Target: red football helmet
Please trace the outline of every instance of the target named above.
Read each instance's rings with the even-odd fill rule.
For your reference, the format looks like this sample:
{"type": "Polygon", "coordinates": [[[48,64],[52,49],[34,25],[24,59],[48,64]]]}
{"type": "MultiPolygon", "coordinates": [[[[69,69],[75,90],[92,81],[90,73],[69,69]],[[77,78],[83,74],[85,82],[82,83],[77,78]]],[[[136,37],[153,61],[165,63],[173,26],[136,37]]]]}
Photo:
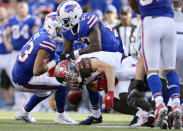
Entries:
{"type": "Polygon", "coordinates": [[[55,76],[57,80],[58,81],[63,85],[73,84],[77,84],[82,82],[82,80],[81,76],[74,63],[71,61],[64,60],[64,61],[59,62],[56,67],[55,72],[55,76]]]}

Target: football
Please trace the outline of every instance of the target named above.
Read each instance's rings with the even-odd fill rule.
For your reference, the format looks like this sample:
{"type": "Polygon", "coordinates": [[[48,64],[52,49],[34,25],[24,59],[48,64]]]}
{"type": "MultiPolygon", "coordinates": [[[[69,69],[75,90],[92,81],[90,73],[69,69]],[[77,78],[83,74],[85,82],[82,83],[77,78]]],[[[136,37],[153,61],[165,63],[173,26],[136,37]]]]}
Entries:
{"type": "Polygon", "coordinates": [[[73,89],[72,87],[68,94],[68,100],[71,104],[76,105],[77,105],[81,102],[82,98],[82,94],[79,88],[74,87],[73,89]]]}

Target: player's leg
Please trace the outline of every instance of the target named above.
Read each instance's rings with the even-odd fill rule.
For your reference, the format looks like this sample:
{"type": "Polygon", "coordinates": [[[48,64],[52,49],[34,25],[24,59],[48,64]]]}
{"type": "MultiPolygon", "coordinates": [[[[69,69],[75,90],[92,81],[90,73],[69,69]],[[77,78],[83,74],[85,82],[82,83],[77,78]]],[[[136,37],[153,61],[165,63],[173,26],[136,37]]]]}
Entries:
{"type": "Polygon", "coordinates": [[[64,110],[65,110],[65,104],[67,93],[67,86],[60,86],[60,88],[56,91],[55,95],[56,107],[56,116],[54,120],[55,123],[64,124],[77,124],[79,123],[73,120],[66,114],[64,110]]]}
{"type": "Polygon", "coordinates": [[[175,70],[176,66],[176,40],[175,25],[173,19],[167,18],[167,25],[169,25],[169,27],[166,31],[165,34],[166,34],[162,40],[162,59],[163,69],[165,70],[166,78],[168,82],[168,86],[170,98],[169,98],[171,101],[171,105],[173,113],[174,119],[173,125],[175,129],[180,129],[182,126],[182,119],[181,121],[182,112],[180,104],[180,87],[179,78],[175,70]]]}
{"type": "Polygon", "coordinates": [[[87,125],[93,124],[96,123],[100,123],[102,122],[102,118],[100,106],[100,96],[99,92],[95,92],[90,90],[91,89],[89,89],[87,87],[88,91],[90,102],[92,106],[92,116],[89,117],[89,118],[85,120],[80,122],[80,124],[87,125]]]}
{"type": "Polygon", "coordinates": [[[142,39],[142,54],[144,62],[144,66],[147,74],[147,80],[148,86],[150,89],[152,93],[155,100],[156,106],[156,111],[155,124],[157,127],[161,127],[163,126],[163,122],[167,113],[168,110],[166,106],[163,101],[162,92],[162,84],[160,79],[158,75],[159,71],[159,65],[161,50],[161,46],[160,41],[163,33],[162,32],[163,29],[161,24],[158,23],[161,22],[161,17],[155,18],[150,17],[146,17],[143,22],[143,26],[142,28],[143,32],[142,39]],[[157,29],[159,29],[158,31],[157,33],[157,29]]]}
{"type": "Polygon", "coordinates": [[[16,120],[25,120],[27,122],[34,123],[36,122],[35,118],[31,117],[29,113],[31,112],[34,107],[42,101],[49,97],[51,95],[51,91],[46,91],[48,92],[37,92],[37,93],[32,95],[32,96],[28,102],[23,109],[15,114],[14,116],[16,120]]]}
{"type": "Polygon", "coordinates": [[[49,77],[45,74],[43,74],[43,75],[35,77],[32,78],[28,83],[18,87],[15,85],[19,90],[26,92],[31,92],[35,93],[31,98],[27,104],[26,105],[23,111],[24,113],[26,110],[26,114],[27,114],[39,103],[45,99],[50,96],[51,93],[50,90],[57,90],[56,93],[55,98],[57,105],[56,104],[57,110],[57,112],[55,120],[56,123],[67,124],[74,124],[78,123],[74,121],[69,117],[65,114],[64,110],[65,106],[65,101],[67,92],[67,87],[62,87],[57,81],[55,78],[56,77],[49,77]]]}

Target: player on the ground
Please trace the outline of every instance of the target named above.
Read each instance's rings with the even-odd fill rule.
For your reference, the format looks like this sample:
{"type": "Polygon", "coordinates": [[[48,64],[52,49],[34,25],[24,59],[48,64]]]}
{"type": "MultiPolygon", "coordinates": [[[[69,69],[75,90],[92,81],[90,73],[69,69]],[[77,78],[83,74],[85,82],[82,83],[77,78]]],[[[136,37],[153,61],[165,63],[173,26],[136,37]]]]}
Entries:
{"type": "Polygon", "coordinates": [[[182,114],[180,103],[180,92],[179,79],[177,73],[175,72],[176,54],[176,41],[175,24],[173,19],[174,15],[172,8],[172,1],[170,0],[129,0],[131,4],[137,2],[139,9],[142,21],[142,48],[141,53],[143,57],[144,65],[147,75],[147,79],[148,85],[153,94],[156,104],[156,113],[155,122],[156,126],[161,127],[163,126],[163,122],[167,114],[168,109],[167,108],[163,101],[162,92],[162,84],[158,75],[160,69],[159,66],[161,60],[162,64],[162,68],[166,74],[166,78],[168,82],[168,87],[171,91],[170,92],[170,98],[172,101],[172,110],[175,117],[173,124],[175,129],[180,129],[182,126],[181,116],[182,114]]]}
{"type": "MultiPolygon", "coordinates": [[[[55,71],[56,71],[56,76],[57,80],[64,84],[68,83],[72,86],[76,86],[79,84],[87,85],[87,88],[95,92],[96,91],[100,91],[106,88],[110,92],[114,90],[115,83],[119,89],[115,88],[116,94],[116,97],[120,99],[115,101],[116,107],[113,107],[117,110],[123,113],[132,114],[136,113],[137,109],[132,108],[127,106],[126,109],[129,108],[129,110],[127,111],[124,110],[119,108],[122,107],[128,103],[124,102],[127,98],[129,83],[130,85],[130,80],[135,77],[136,64],[137,60],[131,57],[128,57],[123,59],[122,54],[118,52],[105,52],[101,51],[99,52],[95,52],[79,56],[74,62],[64,61],[58,64],[55,71]],[[122,104],[121,106],[119,105],[122,104]]],[[[111,104],[112,102],[113,104],[113,99],[114,93],[113,95],[109,97],[108,95],[105,97],[104,102],[105,103],[107,108],[110,108],[111,104]]],[[[81,122],[81,124],[92,124],[96,122],[94,119],[92,122],[90,117],[89,119],[81,122]]],[[[145,104],[140,107],[144,108],[146,103],[146,101],[140,102],[145,104]]],[[[94,117],[95,117],[96,113],[92,112],[94,117]]]]}
{"type": "Polygon", "coordinates": [[[56,81],[55,77],[50,77],[46,74],[45,73],[54,67],[59,58],[56,53],[56,43],[55,39],[57,36],[57,31],[56,12],[55,12],[48,14],[45,21],[44,28],[35,33],[31,38],[24,46],[21,50],[18,55],[12,72],[14,85],[16,89],[21,91],[28,92],[33,92],[34,94],[30,99],[23,110],[16,113],[14,118],[18,120],[22,119],[29,122],[35,122],[35,118],[34,120],[31,116],[30,118],[29,112],[39,103],[50,96],[51,92],[51,90],[56,90],[55,96],[56,104],[56,114],[55,121],[56,123],[67,124],[77,124],[77,122],[76,122],[69,117],[67,115],[64,111],[65,103],[65,99],[67,90],[67,86],[61,86],[61,84],[56,81]],[[46,62],[51,61],[48,63],[46,62]]]}

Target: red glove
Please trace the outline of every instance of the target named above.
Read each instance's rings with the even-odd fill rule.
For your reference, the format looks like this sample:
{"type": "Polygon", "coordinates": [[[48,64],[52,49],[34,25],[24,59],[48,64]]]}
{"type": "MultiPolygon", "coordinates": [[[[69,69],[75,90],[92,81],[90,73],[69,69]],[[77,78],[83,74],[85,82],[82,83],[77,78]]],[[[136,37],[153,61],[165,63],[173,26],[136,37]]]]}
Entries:
{"type": "Polygon", "coordinates": [[[104,101],[106,109],[110,109],[111,107],[111,103],[113,108],[114,104],[113,101],[114,95],[114,91],[108,91],[104,99],[104,101]]]}

